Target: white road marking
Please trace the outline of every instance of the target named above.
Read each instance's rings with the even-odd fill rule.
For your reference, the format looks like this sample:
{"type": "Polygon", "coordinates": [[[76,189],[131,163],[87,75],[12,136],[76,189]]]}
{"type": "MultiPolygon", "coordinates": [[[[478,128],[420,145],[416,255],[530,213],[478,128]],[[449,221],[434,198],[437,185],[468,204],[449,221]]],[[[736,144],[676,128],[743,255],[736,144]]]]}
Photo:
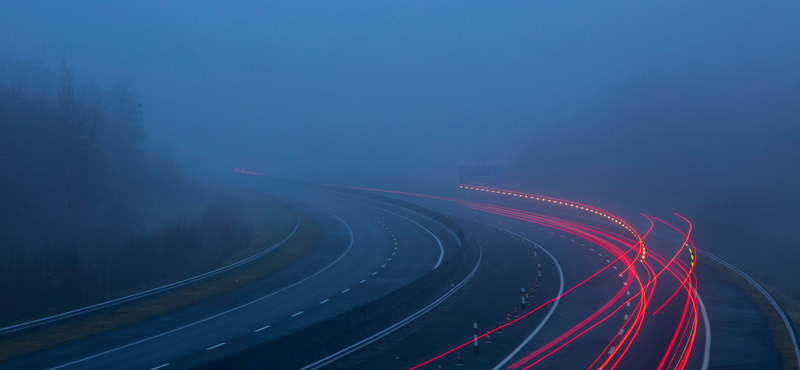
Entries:
{"type": "Polygon", "coordinates": [[[319,304],[323,304],[328,302],[329,301],[331,300],[329,299],[325,299],[325,300],[320,302],[319,304]]]}
{"type": "Polygon", "coordinates": [[[624,315],[624,320],[628,320],[629,319],[629,315],[627,314],[624,315]]]}
{"type": "Polygon", "coordinates": [[[304,311],[301,311],[296,313],[292,315],[291,316],[291,317],[295,317],[304,313],[304,311]]]}
{"type": "Polygon", "coordinates": [[[265,326],[254,331],[255,332],[259,332],[266,329],[270,327],[270,325],[266,325],[268,326],[265,326]]]}
{"type": "Polygon", "coordinates": [[[154,370],[163,368],[170,365],[168,364],[170,363],[167,363],[160,365],[156,367],[149,369],[150,370],[154,370]]]}
{"type": "Polygon", "coordinates": [[[361,284],[365,282],[367,280],[365,279],[359,282],[359,284],[361,284]]]}
{"type": "Polygon", "coordinates": [[[323,272],[341,260],[352,248],[354,242],[354,238],[352,230],[348,224],[339,217],[327,211],[323,211],[330,214],[336,218],[346,226],[350,235],[350,243],[348,247],[342,255],[325,267],[311,275],[291,285],[267,295],[223,312],[171,330],[143,339],[115,348],[90,356],[61,365],[48,369],[55,370],[69,366],[95,358],[157,338],[179,331],[233,312],[261,301],[265,299],[294,287],[316,276],[323,272]]]}
{"type": "Polygon", "coordinates": [[[696,290],[695,291],[696,297],[700,306],[703,317],[706,334],[704,352],[704,357],[702,365],[700,370],[707,370],[709,363],[710,356],[711,338],[711,332],[709,320],[704,304],[702,300],[696,290]]]}
{"type": "Polygon", "coordinates": [[[616,271],[617,267],[615,266],[612,266],[616,271]]]}
{"type": "Polygon", "coordinates": [[[221,343],[205,349],[208,350],[206,351],[210,350],[220,347],[226,344],[226,342],[223,342],[221,343]]]}
{"type": "Polygon", "coordinates": [[[351,289],[349,288],[348,288],[344,290],[340,293],[345,293],[349,291],[351,289]]]}
{"type": "MultiPolygon", "coordinates": [[[[380,267],[383,268],[387,265],[384,264],[380,267]]],[[[374,274],[373,273],[373,275],[374,275],[374,274]]]]}
{"type": "MultiPolygon", "coordinates": [[[[548,313],[542,321],[532,333],[513,351],[509,355],[493,368],[493,370],[498,370],[502,367],[522,350],[522,348],[526,346],[547,322],[557,307],[564,291],[564,276],[560,265],[553,255],[549,253],[545,248],[541,248],[544,252],[548,254],[554,262],[558,270],[560,278],[560,288],[553,305],[548,313]]],[[[513,234],[521,238],[522,236],[509,231],[509,233],[513,234]]]]}
{"type": "Polygon", "coordinates": [[[628,291],[630,290],[626,291],[626,295],[630,296],[630,291],[628,291]]]}
{"type": "Polygon", "coordinates": [[[630,307],[630,302],[628,302],[630,301],[626,302],[626,306],[629,307],[630,307]]]}
{"type": "Polygon", "coordinates": [[[600,253],[598,253],[598,256],[604,256],[600,253]]]}
{"type": "Polygon", "coordinates": [[[612,354],[613,352],[616,348],[617,347],[613,346],[609,349],[608,354],[612,354]]]}
{"type": "Polygon", "coordinates": [[[388,261],[391,261],[392,259],[393,258],[388,258],[387,262],[388,261]]]}
{"type": "Polygon", "coordinates": [[[607,259],[606,260],[609,264],[611,261],[607,259]]]}
{"type": "Polygon", "coordinates": [[[372,273],[373,276],[377,274],[377,271],[376,271],[372,273]]]}

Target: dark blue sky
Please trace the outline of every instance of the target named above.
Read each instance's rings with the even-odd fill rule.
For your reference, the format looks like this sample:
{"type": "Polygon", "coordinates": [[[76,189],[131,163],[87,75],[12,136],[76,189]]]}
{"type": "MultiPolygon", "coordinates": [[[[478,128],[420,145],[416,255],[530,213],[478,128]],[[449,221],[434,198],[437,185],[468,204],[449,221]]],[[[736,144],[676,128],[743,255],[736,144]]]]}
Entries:
{"type": "Polygon", "coordinates": [[[458,165],[473,164],[484,156],[488,164],[504,164],[519,147],[545,127],[600,100],[609,88],[648,74],[689,66],[718,71],[766,70],[797,77],[800,71],[800,2],[794,1],[604,1],[545,2],[541,1],[487,2],[333,2],[196,1],[179,4],[160,1],[86,1],[79,5],[58,1],[3,1],[0,10],[0,55],[40,62],[54,70],[63,60],[82,81],[92,78],[105,87],[129,77],[139,92],[151,141],[168,142],[182,160],[197,160],[210,171],[248,165],[279,176],[332,179],[338,176],[390,174],[432,179],[452,177],[458,165]]]}

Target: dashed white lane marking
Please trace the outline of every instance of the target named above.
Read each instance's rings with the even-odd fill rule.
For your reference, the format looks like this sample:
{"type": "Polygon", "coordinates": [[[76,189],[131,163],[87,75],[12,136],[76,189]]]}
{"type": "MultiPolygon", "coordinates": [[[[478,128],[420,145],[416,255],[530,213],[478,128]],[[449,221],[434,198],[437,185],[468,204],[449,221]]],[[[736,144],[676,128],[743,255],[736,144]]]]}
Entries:
{"type": "MultiPolygon", "coordinates": [[[[397,245],[396,241],[394,244],[395,245],[397,245]]],[[[396,249],[396,248],[395,247],[395,249],[396,249]]]]}
{"type": "MultiPolygon", "coordinates": [[[[387,265],[384,264],[380,267],[383,268],[387,265]]],[[[375,274],[374,272],[373,275],[375,274]]]]}
{"type": "Polygon", "coordinates": [[[620,336],[624,334],[624,329],[620,329],[619,333],[618,335],[620,336]]]}
{"type": "MultiPolygon", "coordinates": [[[[349,288],[348,288],[344,290],[340,293],[345,293],[349,291],[351,289],[349,288]]],[[[362,281],[363,283],[363,280],[362,281]]]]}
{"type": "Polygon", "coordinates": [[[329,300],[330,302],[330,299],[326,299],[322,301],[318,304],[323,304],[328,302],[329,300]]]}
{"type": "Polygon", "coordinates": [[[626,291],[626,293],[629,297],[630,295],[630,291],[626,291]]]}
{"type": "Polygon", "coordinates": [[[551,231],[550,233],[553,234],[555,233],[551,231]]]}
{"type": "Polygon", "coordinates": [[[395,252],[393,252],[392,255],[395,255],[395,252]]]}
{"type": "Polygon", "coordinates": [[[561,238],[565,238],[565,236],[564,235],[560,235],[561,238]]]}
{"type": "Polygon", "coordinates": [[[575,242],[575,240],[573,239],[569,239],[573,242],[575,242]]]}
{"type": "Polygon", "coordinates": [[[590,248],[590,251],[594,251],[594,249],[592,248],[590,248]]]}
{"type": "Polygon", "coordinates": [[[624,320],[628,320],[629,316],[630,315],[626,314],[624,316],[624,320]]]}
{"type": "Polygon", "coordinates": [[[301,311],[296,313],[292,315],[291,316],[291,317],[295,317],[304,313],[304,311],[301,311]]]}
{"type": "Polygon", "coordinates": [[[359,284],[361,284],[365,282],[367,280],[365,279],[359,282],[359,284]]]}
{"type": "Polygon", "coordinates": [[[168,364],[170,363],[166,363],[161,365],[160,365],[156,367],[154,367],[148,370],[154,370],[163,368],[170,365],[168,364]]]}
{"type": "Polygon", "coordinates": [[[609,349],[608,354],[612,354],[613,352],[616,348],[617,347],[613,346],[609,349]]]}
{"type": "Polygon", "coordinates": [[[626,286],[627,286],[627,282],[623,282],[623,285],[626,286]]]}
{"type": "Polygon", "coordinates": [[[262,297],[220,313],[214,315],[171,330],[115,348],[84,358],[51,368],[50,370],[55,370],[60,369],[114,352],[152,340],[185,329],[230,313],[251,305],[294,287],[316,276],[329,268],[335,264],[348,254],[352,247],[354,240],[352,230],[342,219],[332,213],[325,211],[336,218],[346,226],[350,235],[350,244],[342,255],[325,267],[311,275],[293,284],[262,297]]]}
{"type": "Polygon", "coordinates": [[[598,256],[604,256],[600,253],[598,253],[598,256]]]}
{"type": "Polygon", "coordinates": [[[266,325],[268,326],[265,326],[254,331],[255,332],[259,332],[264,330],[270,327],[270,325],[266,325]]]}
{"type": "Polygon", "coordinates": [[[387,262],[388,261],[391,261],[392,259],[393,258],[388,258],[387,262]]]}
{"type": "Polygon", "coordinates": [[[210,350],[220,347],[226,344],[226,342],[223,342],[221,343],[205,349],[208,350],[206,351],[210,350]]]}
{"type": "Polygon", "coordinates": [[[376,271],[372,273],[373,276],[377,274],[377,271],[376,271]]]}
{"type": "Polygon", "coordinates": [[[609,264],[611,261],[607,259],[606,260],[609,264]]]}
{"type": "Polygon", "coordinates": [[[617,267],[615,266],[612,266],[616,271],[617,267]]]}
{"type": "Polygon", "coordinates": [[[585,244],[581,243],[581,246],[585,246],[585,244]]]}
{"type": "Polygon", "coordinates": [[[626,307],[630,307],[630,302],[626,302],[626,307]]]}

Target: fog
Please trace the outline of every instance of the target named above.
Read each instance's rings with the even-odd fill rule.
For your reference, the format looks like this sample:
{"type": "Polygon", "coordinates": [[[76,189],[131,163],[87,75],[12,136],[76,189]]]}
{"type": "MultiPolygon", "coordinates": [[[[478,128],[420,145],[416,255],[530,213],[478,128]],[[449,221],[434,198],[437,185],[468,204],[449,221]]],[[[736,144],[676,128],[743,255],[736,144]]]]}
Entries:
{"type": "MultiPolygon", "coordinates": [[[[142,131],[134,146],[143,152],[124,158],[155,156],[182,168],[167,171],[181,176],[226,181],[239,166],[272,176],[338,184],[445,193],[456,184],[459,165],[504,165],[509,187],[663,213],[680,212],[696,218],[703,247],[739,262],[747,261],[747,246],[764,243],[767,252],[749,269],[774,282],[793,275],[784,259],[770,276],[773,260],[788,253],[793,264],[800,263],[800,218],[797,214],[800,166],[800,3],[786,0],[766,3],[750,1],[594,2],[454,2],[426,1],[397,3],[194,2],[190,5],[167,4],[161,1],[68,3],[52,1],[3,2],[0,18],[0,84],[23,87],[31,100],[45,93],[54,101],[59,97],[62,62],[76,80],[76,91],[105,96],[122,86],[137,97],[131,108],[142,131]]],[[[158,195],[170,186],[153,187],[158,195]]]]}

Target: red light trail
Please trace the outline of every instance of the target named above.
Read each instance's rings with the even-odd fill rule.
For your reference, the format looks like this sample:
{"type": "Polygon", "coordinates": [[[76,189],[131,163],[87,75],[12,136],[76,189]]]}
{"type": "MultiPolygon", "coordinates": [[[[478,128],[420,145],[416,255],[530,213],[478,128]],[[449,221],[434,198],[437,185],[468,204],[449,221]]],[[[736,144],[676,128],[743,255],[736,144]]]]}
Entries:
{"type": "MultiPolygon", "coordinates": [[[[629,223],[607,211],[580,203],[562,199],[500,189],[460,185],[461,189],[514,198],[547,207],[559,206],[590,214],[604,226],[590,225],[534,212],[472,201],[373,189],[364,189],[460,203],[475,211],[484,212],[544,226],[570,234],[606,251],[617,258],[584,280],[518,318],[477,337],[481,338],[509,325],[527,318],[535,312],[591,280],[606,277],[603,273],[617,263],[622,263],[625,267],[621,273],[613,275],[621,277],[628,273],[623,287],[597,309],[564,332],[537,349],[520,357],[508,369],[530,369],[592,330],[598,330],[598,326],[620,311],[624,307],[631,307],[632,311],[626,320],[612,332],[613,336],[588,369],[614,369],[618,367],[644,327],[663,318],[654,315],[667,307],[680,313],[680,318],[670,334],[670,341],[666,348],[660,348],[660,361],[657,369],[685,369],[697,334],[699,311],[696,289],[697,281],[693,271],[695,263],[695,248],[691,240],[692,224],[680,215],[674,214],[688,224],[688,230],[684,232],[663,220],[642,214],[651,224],[642,237],[629,223]],[[680,247],[666,258],[645,247],[645,241],[655,227],[653,218],[683,235],[684,240],[680,247]],[[654,309],[650,304],[656,291],[657,283],[665,271],[678,287],[666,300],[654,309]],[[668,304],[677,298],[686,299],[678,306],[668,304]],[[688,264],[680,256],[687,251],[690,259],[688,264]],[[626,299],[626,292],[633,293],[633,282],[638,291],[626,299]],[[649,260],[655,261],[658,268],[654,269],[649,260]],[[630,236],[623,236],[627,230],[630,236]]],[[[472,339],[410,368],[417,369],[473,343],[472,339]]]]}

